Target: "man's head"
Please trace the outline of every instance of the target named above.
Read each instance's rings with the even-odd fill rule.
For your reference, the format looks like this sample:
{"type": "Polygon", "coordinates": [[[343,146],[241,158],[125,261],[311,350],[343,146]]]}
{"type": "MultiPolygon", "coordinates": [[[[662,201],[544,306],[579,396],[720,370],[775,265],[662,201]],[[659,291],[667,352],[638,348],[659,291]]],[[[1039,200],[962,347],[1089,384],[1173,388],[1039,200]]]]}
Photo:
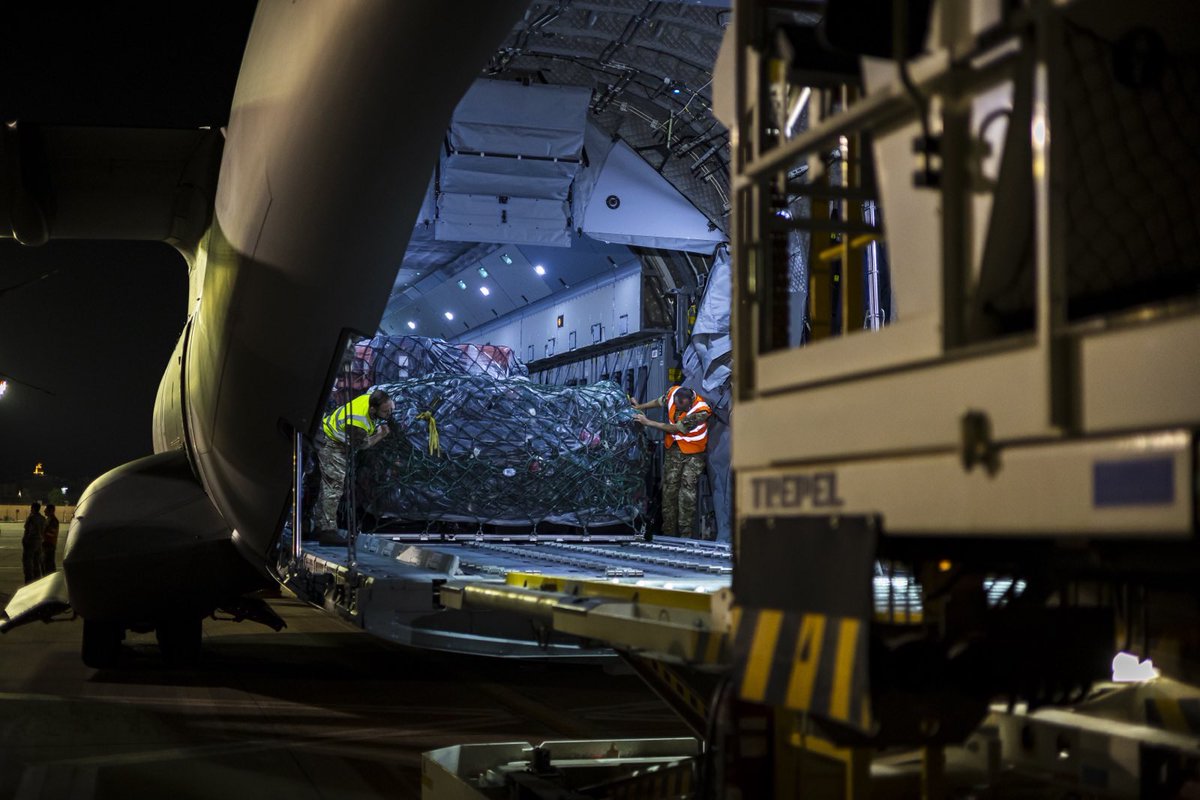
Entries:
{"type": "Polygon", "coordinates": [[[53,514],[55,512],[56,506],[52,504],[47,504],[45,507],[45,512],[48,516],[53,514]]]}
{"type": "Polygon", "coordinates": [[[36,513],[40,511],[41,505],[39,501],[34,501],[30,507],[31,513],[36,513]]]}
{"type": "Polygon", "coordinates": [[[394,411],[394,404],[387,392],[381,389],[376,389],[371,394],[369,400],[369,410],[373,417],[377,419],[389,419],[394,411]]]}
{"type": "Polygon", "coordinates": [[[685,411],[691,408],[695,400],[695,393],[691,388],[682,387],[675,392],[673,399],[673,403],[678,410],[685,411]]]}

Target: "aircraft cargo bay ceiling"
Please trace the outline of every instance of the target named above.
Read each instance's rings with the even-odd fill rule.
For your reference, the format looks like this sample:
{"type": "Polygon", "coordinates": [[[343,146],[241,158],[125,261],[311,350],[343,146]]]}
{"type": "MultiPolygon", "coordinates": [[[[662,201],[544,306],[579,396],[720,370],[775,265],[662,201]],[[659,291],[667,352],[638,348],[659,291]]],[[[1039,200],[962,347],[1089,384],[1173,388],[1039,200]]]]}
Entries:
{"type": "Polygon", "coordinates": [[[457,107],[381,324],[382,331],[459,338],[472,329],[571,286],[633,263],[639,258],[631,247],[709,254],[726,237],[730,151],[728,132],[712,113],[712,73],[724,31],[732,19],[728,2],[646,2],[642,0],[596,0],[532,4],[457,107]]]}

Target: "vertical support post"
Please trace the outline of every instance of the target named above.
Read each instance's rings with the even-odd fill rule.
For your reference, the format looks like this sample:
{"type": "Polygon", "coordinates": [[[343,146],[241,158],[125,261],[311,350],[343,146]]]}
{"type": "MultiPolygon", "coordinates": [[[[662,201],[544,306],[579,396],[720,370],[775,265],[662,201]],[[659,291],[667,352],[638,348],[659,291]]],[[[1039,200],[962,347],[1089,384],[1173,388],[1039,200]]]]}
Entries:
{"type": "MultiPolygon", "coordinates": [[[[841,320],[841,335],[862,329],[864,316],[863,249],[851,234],[843,232],[841,236],[843,251],[840,286],[841,320]]],[[[863,158],[861,151],[863,137],[859,134],[847,134],[840,138],[839,147],[841,155],[841,186],[842,190],[861,189],[862,185],[861,165],[863,158]]],[[[857,211],[858,218],[862,219],[862,206],[843,197],[839,204],[841,209],[840,218],[850,224],[853,208],[857,211]]],[[[841,86],[841,112],[845,112],[857,99],[855,91],[848,85],[841,86]]]]}
{"type": "Polygon", "coordinates": [[[970,155],[970,107],[960,99],[957,86],[952,76],[948,91],[943,95],[941,148],[942,242],[943,283],[942,314],[942,346],[945,351],[965,343],[965,313],[966,279],[971,258],[970,234],[971,224],[968,170],[970,155]]]}
{"type": "Polygon", "coordinates": [[[1065,207],[1060,194],[1063,184],[1063,160],[1054,156],[1053,136],[1061,121],[1062,107],[1057,84],[1061,82],[1061,53],[1062,41],[1061,18],[1051,7],[1051,3],[1042,0],[1036,7],[1037,60],[1034,72],[1033,103],[1031,133],[1035,226],[1035,273],[1037,346],[1042,356],[1042,372],[1044,380],[1047,424],[1064,432],[1073,425],[1075,416],[1072,412],[1072,365],[1067,341],[1063,334],[1067,320],[1065,215],[1054,211],[1065,207]]]}
{"type": "Polygon", "coordinates": [[[354,445],[353,440],[349,435],[349,430],[347,425],[347,436],[349,455],[346,479],[344,485],[344,493],[347,506],[346,512],[347,520],[347,548],[348,554],[347,565],[351,573],[355,573],[357,566],[357,541],[358,529],[356,511],[356,460],[358,448],[354,445]]]}
{"type": "MultiPolygon", "coordinates": [[[[876,331],[882,327],[882,310],[879,281],[879,244],[877,240],[869,243],[866,248],[867,268],[866,286],[867,296],[867,315],[866,326],[869,330],[876,331]]],[[[877,226],[878,220],[875,201],[867,201],[862,204],[863,219],[868,225],[877,226]]],[[[889,599],[892,592],[889,585],[889,599]]]]}
{"type": "Polygon", "coordinates": [[[731,223],[733,238],[731,252],[732,301],[731,306],[731,331],[733,335],[734,361],[738,366],[733,375],[734,400],[750,399],[753,384],[755,350],[752,345],[753,319],[752,305],[755,289],[751,282],[750,253],[751,234],[749,209],[752,185],[744,181],[747,143],[742,140],[749,133],[745,125],[749,94],[747,73],[748,59],[746,51],[752,10],[751,3],[736,3],[733,7],[733,28],[735,52],[735,73],[734,77],[735,99],[733,127],[730,132],[734,198],[731,223]]]}
{"type": "Polygon", "coordinates": [[[921,793],[921,800],[942,800],[946,795],[945,764],[945,755],[943,747],[939,745],[931,745],[922,748],[921,793]]]}
{"type": "Polygon", "coordinates": [[[303,518],[303,472],[304,468],[303,457],[303,434],[298,431],[294,434],[293,469],[293,496],[294,500],[292,514],[292,556],[297,562],[302,556],[303,518]]]}

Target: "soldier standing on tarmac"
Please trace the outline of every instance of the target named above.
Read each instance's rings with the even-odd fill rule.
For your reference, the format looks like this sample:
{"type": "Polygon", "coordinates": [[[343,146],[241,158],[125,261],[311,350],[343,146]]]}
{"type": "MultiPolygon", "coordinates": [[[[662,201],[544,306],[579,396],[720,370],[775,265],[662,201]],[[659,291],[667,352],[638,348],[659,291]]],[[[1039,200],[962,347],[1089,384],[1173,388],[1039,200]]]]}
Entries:
{"type": "Polygon", "coordinates": [[[24,577],[24,583],[29,584],[39,579],[43,573],[43,535],[46,521],[40,512],[41,504],[35,501],[31,505],[30,512],[25,522],[22,540],[24,577]]]}

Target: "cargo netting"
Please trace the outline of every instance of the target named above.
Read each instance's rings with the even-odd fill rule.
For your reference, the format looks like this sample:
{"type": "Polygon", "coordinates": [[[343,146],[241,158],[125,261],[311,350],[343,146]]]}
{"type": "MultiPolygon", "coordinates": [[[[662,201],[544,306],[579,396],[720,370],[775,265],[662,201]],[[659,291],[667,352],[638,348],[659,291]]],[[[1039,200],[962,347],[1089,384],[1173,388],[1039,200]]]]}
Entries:
{"type": "Polygon", "coordinates": [[[471,374],[487,375],[498,378],[528,377],[528,369],[509,347],[489,344],[452,343],[439,339],[409,335],[393,336],[381,335],[355,343],[347,369],[338,374],[330,407],[347,402],[376,385],[436,374],[466,375],[471,374]]]}
{"type": "Polygon", "coordinates": [[[396,522],[425,525],[441,522],[535,527],[542,523],[588,528],[619,524],[634,526],[645,509],[650,446],[636,422],[625,391],[612,381],[571,387],[531,383],[526,365],[506,346],[453,343],[425,337],[381,335],[355,343],[345,369],[338,377],[328,410],[376,387],[389,392],[395,404],[391,434],[374,447],[356,455],[356,497],[358,505],[380,525],[396,522]]]}
{"type": "Polygon", "coordinates": [[[378,519],[534,526],[544,522],[585,528],[623,523],[632,527],[644,506],[649,449],[624,391],[610,380],[586,386],[560,387],[486,374],[458,375],[442,374],[380,385],[395,402],[392,433],[373,448],[359,453],[356,491],[360,507],[378,519]]]}

